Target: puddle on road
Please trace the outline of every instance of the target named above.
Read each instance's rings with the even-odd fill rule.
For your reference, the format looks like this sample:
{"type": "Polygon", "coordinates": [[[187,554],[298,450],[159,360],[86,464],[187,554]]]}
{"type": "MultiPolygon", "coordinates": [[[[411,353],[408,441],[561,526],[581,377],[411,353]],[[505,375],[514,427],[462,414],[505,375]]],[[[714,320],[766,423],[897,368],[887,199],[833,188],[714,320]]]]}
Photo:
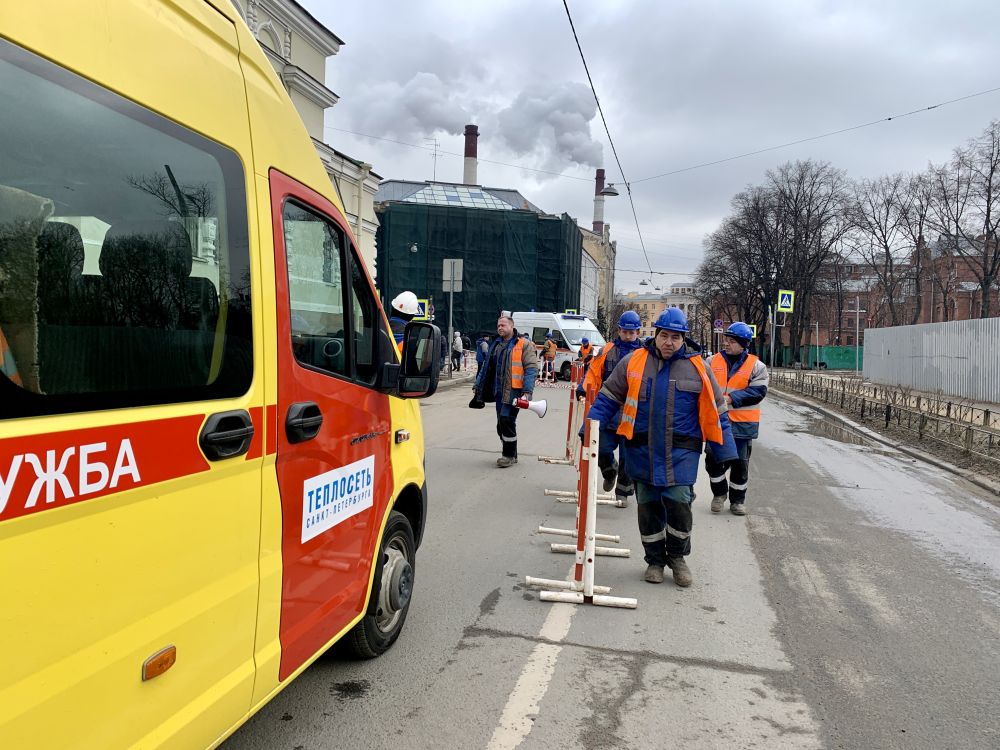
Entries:
{"type": "Polygon", "coordinates": [[[786,430],[790,434],[797,434],[802,433],[828,439],[845,444],[858,446],[868,449],[864,452],[878,455],[893,456],[898,454],[896,452],[870,440],[848,427],[823,419],[812,418],[808,420],[804,427],[786,430]]]}

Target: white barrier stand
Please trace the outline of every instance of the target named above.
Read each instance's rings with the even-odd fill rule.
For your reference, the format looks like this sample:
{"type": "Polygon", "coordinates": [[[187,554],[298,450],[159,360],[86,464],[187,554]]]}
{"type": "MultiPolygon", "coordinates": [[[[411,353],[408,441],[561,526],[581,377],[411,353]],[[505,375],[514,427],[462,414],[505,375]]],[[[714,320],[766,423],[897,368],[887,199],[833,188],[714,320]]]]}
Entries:
{"type": "MultiPolygon", "coordinates": [[[[565,529],[561,529],[539,526],[538,533],[542,534],[546,534],[575,537],[577,531],[565,529]]],[[[620,543],[621,539],[619,535],[603,534],[597,533],[594,538],[599,541],[608,541],[616,543],[620,543]]]]}
{"type": "MultiPolygon", "coordinates": [[[[583,588],[583,582],[537,578],[528,576],[525,580],[527,586],[534,588],[553,588],[568,591],[577,591],[582,592],[583,588]]],[[[594,589],[595,594],[606,594],[610,592],[612,588],[605,586],[596,586],[595,584],[594,589]]]]}
{"type": "MultiPolygon", "coordinates": [[[[595,547],[595,554],[599,556],[620,557],[630,557],[630,548],[624,548],[600,547],[595,547]]],[[[569,544],[551,543],[550,550],[555,553],[568,554],[572,554],[577,551],[575,545],[569,544]]]]}
{"type": "Polygon", "coordinates": [[[575,465],[576,435],[579,429],[582,410],[579,406],[576,396],[576,389],[582,375],[582,365],[573,362],[570,386],[570,397],[567,432],[565,451],[563,457],[545,456],[538,456],[538,460],[548,464],[559,465],[575,465]]]}
{"type": "MultiPolygon", "coordinates": [[[[543,591],[539,594],[542,601],[562,602],[635,609],[638,599],[608,596],[602,593],[607,587],[595,587],[595,558],[599,555],[627,557],[631,551],[597,546],[596,522],[598,435],[599,423],[594,420],[586,420],[584,442],[587,446],[581,458],[578,486],[577,541],[575,545],[551,545],[552,551],[567,551],[576,555],[573,581],[553,586],[561,591],[543,591]]],[[[526,577],[526,585],[548,585],[548,580],[526,577]]]]}

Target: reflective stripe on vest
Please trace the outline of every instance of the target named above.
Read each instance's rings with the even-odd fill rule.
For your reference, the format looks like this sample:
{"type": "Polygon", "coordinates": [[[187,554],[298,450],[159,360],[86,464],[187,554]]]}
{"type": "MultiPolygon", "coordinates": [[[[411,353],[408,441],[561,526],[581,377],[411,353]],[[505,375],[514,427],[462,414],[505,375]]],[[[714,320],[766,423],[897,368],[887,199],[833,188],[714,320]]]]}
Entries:
{"type": "Polygon", "coordinates": [[[613,343],[605,347],[599,355],[592,361],[584,381],[584,391],[592,389],[595,394],[599,391],[603,384],[603,368],[605,360],[614,347],[613,343]]]}
{"type": "MultiPolygon", "coordinates": [[[[720,386],[726,394],[747,388],[749,385],[753,369],[758,359],[755,355],[749,354],[744,362],[729,379],[728,372],[729,365],[723,354],[717,352],[711,360],[711,367],[720,386]]],[[[728,412],[731,423],[760,423],[760,409],[758,405],[743,407],[730,407],[728,412]]]]}
{"type": "Polygon", "coordinates": [[[22,381],[20,376],[11,350],[7,340],[1,329],[0,332],[0,373],[17,385],[22,385],[22,381]]]}
{"type": "Polygon", "coordinates": [[[511,359],[512,388],[524,388],[524,372],[522,356],[524,348],[527,344],[527,340],[523,338],[519,337],[517,342],[513,348],[511,359]]]}
{"type": "MultiPolygon", "coordinates": [[[[638,410],[639,396],[646,364],[649,353],[648,349],[643,348],[633,353],[629,361],[626,374],[628,387],[620,424],[616,433],[632,440],[638,410]]],[[[689,360],[694,366],[702,381],[702,389],[698,401],[698,411],[699,423],[704,439],[720,445],[723,441],[719,414],[716,405],[712,384],[700,355],[696,355],[689,360]]]]}

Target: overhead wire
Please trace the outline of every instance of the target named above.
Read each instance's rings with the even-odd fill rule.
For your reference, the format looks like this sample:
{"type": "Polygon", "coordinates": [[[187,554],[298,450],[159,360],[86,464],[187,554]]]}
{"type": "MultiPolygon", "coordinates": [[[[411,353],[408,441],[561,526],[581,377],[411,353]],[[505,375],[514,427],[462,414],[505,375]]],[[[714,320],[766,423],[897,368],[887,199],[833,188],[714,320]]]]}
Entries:
{"type": "Polygon", "coordinates": [[[711,161],[693,165],[636,180],[631,184],[637,184],[657,179],[724,163],[800,144],[822,139],[910,116],[962,101],[982,96],[1000,91],[1000,86],[987,90],[963,96],[900,114],[884,117],[868,122],[840,129],[817,135],[791,141],[781,144],[711,161]]]}
{"type": "Polygon", "coordinates": [[[639,223],[630,185],[627,179],[614,142],[587,63],[572,17],[567,0],[563,0],[565,12],[592,92],[611,148],[625,187],[633,215],[636,230],[649,271],[652,275],[652,267],[646,250],[639,223]]]}

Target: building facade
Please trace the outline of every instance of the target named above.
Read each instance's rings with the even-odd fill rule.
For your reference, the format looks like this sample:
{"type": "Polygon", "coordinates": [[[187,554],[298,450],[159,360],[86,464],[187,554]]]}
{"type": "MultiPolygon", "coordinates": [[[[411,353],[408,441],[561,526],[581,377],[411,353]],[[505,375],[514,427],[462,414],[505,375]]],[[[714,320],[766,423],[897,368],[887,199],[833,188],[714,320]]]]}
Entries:
{"type": "Polygon", "coordinates": [[[373,172],[371,165],[342,153],[324,141],[324,112],[336,104],[340,98],[324,84],[326,60],[339,52],[343,42],[294,0],[232,0],[273,66],[301,117],[344,207],[345,214],[370,272],[374,273],[375,241],[377,222],[374,211],[374,197],[381,178],[373,172]]]}

